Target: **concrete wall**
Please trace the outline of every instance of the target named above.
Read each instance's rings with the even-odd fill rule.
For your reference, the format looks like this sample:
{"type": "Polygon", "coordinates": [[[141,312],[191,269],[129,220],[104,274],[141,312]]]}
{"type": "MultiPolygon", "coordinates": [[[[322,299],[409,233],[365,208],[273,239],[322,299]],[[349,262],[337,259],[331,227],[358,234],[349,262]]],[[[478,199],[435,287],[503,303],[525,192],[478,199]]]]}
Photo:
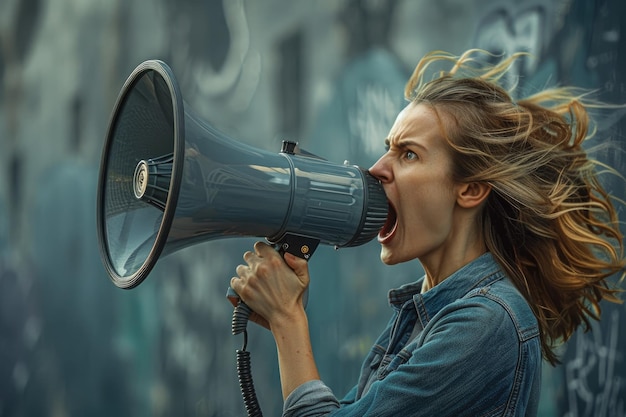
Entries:
{"type": "MultiPolygon", "coordinates": [[[[458,53],[475,46],[501,52],[528,50],[538,58],[516,68],[526,89],[557,83],[571,83],[598,90],[607,101],[622,102],[626,96],[624,39],[626,8],[620,0],[437,0],[342,0],[338,1],[240,0],[3,0],[0,4],[0,416],[232,416],[244,414],[233,360],[242,340],[230,334],[231,307],[223,295],[241,255],[254,241],[249,239],[215,241],[197,245],[163,259],[146,282],[133,291],[122,291],[111,284],[100,262],[96,237],[96,190],[101,151],[112,107],[125,78],[144,59],[161,59],[169,63],[179,80],[185,101],[211,123],[239,141],[277,152],[282,139],[298,140],[302,147],[330,160],[368,166],[383,152],[381,141],[403,103],[403,85],[420,56],[433,48],[458,53]]],[[[314,348],[324,380],[341,396],[355,381],[361,359],[387,319],[386,289],[421,276],[419,264],[383,268],[378,259],[378,247],[374,243],[353,249],[320,248],[310,264],[313,278],[309,308],[314,348]]],[[[606,306],[603,322],[589,335],[576,335],[563,351],[564,365],[547,371],[541,410],[542,416],[625,416],[626,368],[624,364],[623,307],[606,306]]],[[[282,403],[272,338],[267,331],[252,328],[249,341],[257,390],[265,415],[278,415],[282,403]]],[[[600,158],[626,172],[623,108],[600,119],[599,140],[614,147],[599,151],[600,158]]],[[[624,198],[623,183],[615,182],[613,193],[624,198]]]]}

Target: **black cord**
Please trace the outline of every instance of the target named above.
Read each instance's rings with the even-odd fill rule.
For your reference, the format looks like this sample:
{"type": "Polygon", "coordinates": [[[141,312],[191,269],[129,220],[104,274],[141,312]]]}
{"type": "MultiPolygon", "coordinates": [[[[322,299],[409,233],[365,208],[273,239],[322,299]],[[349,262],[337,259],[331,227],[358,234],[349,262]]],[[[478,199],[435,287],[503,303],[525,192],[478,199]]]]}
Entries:
{"type": "Polygon", "coordinates": [[[250,352],[246,351],[247,345],[247,332],[246,328],[249,317],[252,311],[244,302],[240,301],[234,310],[232,321],[232,332],[234,336],[243,332],[244,340],[242,349],[236,351],[237,359],[237,370],[242,396],[248,417],[262,417],[262,412],[256,396],[252,376],[251,369],[250,352]]]}

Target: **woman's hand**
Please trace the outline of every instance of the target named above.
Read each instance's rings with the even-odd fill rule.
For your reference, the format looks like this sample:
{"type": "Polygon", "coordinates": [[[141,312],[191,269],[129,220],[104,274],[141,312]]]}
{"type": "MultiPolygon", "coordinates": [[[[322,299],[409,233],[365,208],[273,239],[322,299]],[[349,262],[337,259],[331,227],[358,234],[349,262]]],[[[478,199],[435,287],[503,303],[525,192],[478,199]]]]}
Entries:
{"type": "Polygon", "coordinates": [[[247,265],[240,265],[235,269],[238,276],[231,279],[231,286],[239,296],[254,312],[249,319],[264,327],[271,329],[273,323],[292,319],[294,315],[303,313],[304,308],[302,301],[303,295],[309,284],[308,266],[306,261],[288,253],[284,253],[284,258],[272,247],[262,242],[257,242],[254,246],[254,252],[248,251],[242,256],[247,265]]]}

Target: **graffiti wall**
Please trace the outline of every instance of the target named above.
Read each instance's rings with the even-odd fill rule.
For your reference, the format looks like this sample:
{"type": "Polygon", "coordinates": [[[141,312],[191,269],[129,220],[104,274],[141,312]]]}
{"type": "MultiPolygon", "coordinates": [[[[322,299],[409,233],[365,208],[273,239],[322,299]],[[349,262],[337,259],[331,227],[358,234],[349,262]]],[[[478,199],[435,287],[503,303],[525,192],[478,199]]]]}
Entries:
{"type": "MultiPolygon", "coordinates": [[[[250,249],[254,239],[223,239],[195,245],[160,260],[150,277],[130,292],[114,287],[101,263],[96,236],[96,192],[101,151],[113,104],[128,74],[145,59],[163,59],[174,69],[186,103],[211,124],[238,141],[277,152],[283,139],[297,140],[302,148],[329,160],[369,167],[383,152],[382,142],[402,105],[404,84],[422,54],[436,49],[459,53],[469,48],[482,48],[498,53],[529,51],[533,57],[519,62],[506,81],[529,93],[550,85],[571,84],[595,90],[602,100],[618,104],[626,103],[626,3],[619,0],[343,0],[339,1],[239,0],[153,0],[100,2],[93,0],[3,0],[0,7],[0,416],[244,416],[235,365],[235,352],[243,341],[230,333],[232,308],[224,293],[244,251],[250,249]]],[[[418,263],[387,267],[380,262],[376,242],[350,249],[319,248],[310,263],[312,279],[308,308],[313,346],[322,378],[340,397],[355,383],[361,360],[389,317],[387,290],[420,277],[424,273],[418,263]]],[[[561,349],[562,364],[554,368],[545,365],[540,414],[545,417],[626,416],[626,312],[623,305],[604,304],[602,319],[590,332],[578,333],[561,349]]],[[[248,341],[259,400],[265,415],[279,415],[282,404],[274,344],[269,332],[253,326],[248,341]]],[[[618,106],[597,116],[598,134],[589,145],[590,153],[626,173],[626,108],[618,106]]],[[[626,199],[623,181],[606,179],[615,197],[626,199]]]]}

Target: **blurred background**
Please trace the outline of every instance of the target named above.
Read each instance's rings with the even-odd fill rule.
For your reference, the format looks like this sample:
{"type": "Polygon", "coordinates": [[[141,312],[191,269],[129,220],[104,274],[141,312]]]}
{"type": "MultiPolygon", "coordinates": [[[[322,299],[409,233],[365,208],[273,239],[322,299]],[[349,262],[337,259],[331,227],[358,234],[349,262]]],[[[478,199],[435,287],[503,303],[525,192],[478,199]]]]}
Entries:
{"type": "MultiPolygon", "coordinates": [[[[597,90],[601,99],[618,104],[626,101],[626,3],[621,0],[155,0],[0,0],[0,416],[120,416],[245,416],[236,375],[235,352],[243,341],[229,332],[232,308],[224,295],[230,278],[254,239],[211,240],[163,258],[146,281],[133,291],[119,290],[110,281],[100,261],[96,237],[96,189],[101,152],[111,111],[126,77],[145,59],[162,59],[171,66],[181,86],[184,100],[210,123],[243,143],[278,152],[282,139],[298,141],[303,148],[329,160],[369,167],[384,150],[381,143],[403,103],[403,85],[422,54],[437,48],[458,54],[474,46],[497,52],[530,51],[535,57],[514,68],[521,87],[528,93],[548,85],[572,84],[597,90]]],[[[340,398],[355,383],[361,360],[388,319],[387,290],[422,276],[419,263],[385,268],[378,259],[379,245],[374,242],[361,247],[338,250],[320,246],[310,264],[312,279],[309,307],[312,341],[322,377],[340,398]]],[[[577,333],[562,350],[563,363],[555,368],[545,366],[540,416],[626,416],[626,313],[621,305],[604,305],[603,320],[588,333],[577,333]]],[[[282,404],[274,344],[269,332],[251,325],[249,343],[255,384],[264,415],[279,415],[282,404]]],[[[626,169],[625,109],[615,109],[599,118],[595,155],[624,173],[626,169]]],[[[625,183],[610,179],[607,184],[616,197],[626,198],[625,183]]]]}

